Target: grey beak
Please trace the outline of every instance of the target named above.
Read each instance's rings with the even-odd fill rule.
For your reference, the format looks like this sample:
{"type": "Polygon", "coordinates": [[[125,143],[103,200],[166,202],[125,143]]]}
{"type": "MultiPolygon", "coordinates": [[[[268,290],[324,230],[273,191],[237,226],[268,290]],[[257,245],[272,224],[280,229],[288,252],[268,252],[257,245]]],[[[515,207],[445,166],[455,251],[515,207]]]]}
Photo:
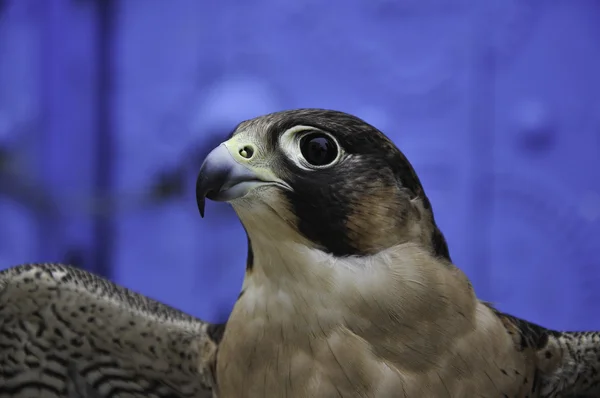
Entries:
{"type": "Polygon", "coordinates": [[[196,183],[196,197],[198,207],[201,217],[204,217],[205,201],[206,198],[216,201],[229,201],[243,196],[251,189],[256,186],[264,183],[252,170],[236,161],[232,156],[225,144],[221,144],[209,153],[202,165],[196,183]]]}

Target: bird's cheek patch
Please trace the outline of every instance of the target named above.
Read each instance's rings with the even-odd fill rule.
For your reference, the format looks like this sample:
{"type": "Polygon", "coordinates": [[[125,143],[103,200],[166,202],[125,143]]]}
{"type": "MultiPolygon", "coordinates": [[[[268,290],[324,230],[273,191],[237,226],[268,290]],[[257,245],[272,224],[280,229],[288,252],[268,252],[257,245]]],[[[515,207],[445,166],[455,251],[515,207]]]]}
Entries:
{"type": "Polygon", "coordinates": [[[404,224],[407,222],[409,210],[408,203],[401,197],[397,187],[373,187],[365,189],[363,193],[353,199],[349,207],[345,225],[350,243],[359,253],[367,255],[376,253],[382,250],[393,246],[407,239],[403,233],[406,229],[404,224]]]}

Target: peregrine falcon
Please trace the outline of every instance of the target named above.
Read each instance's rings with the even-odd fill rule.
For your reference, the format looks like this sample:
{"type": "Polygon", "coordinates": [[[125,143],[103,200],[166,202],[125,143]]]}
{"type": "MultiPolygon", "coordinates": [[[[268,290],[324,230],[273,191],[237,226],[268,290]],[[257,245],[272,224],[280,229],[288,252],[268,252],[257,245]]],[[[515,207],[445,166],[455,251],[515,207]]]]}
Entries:
{"type": "Polygon", "coordinates": [[[403,154],[383,133],[356,117],[341,112],[317,109],[300,109],[270,114],[240,123],[229,138],[208,154],[199,173],[196,190],[200,213],[203,217],[205,198],[231,203],[248,235],[247,268],[242,290],[226,325],[211,325],[86,272],[61,265],[38,264],[18,266],[0,273],[0,397],[211,397],[418,397],[600,397],[600,334],[596,332],[555,332],[500,312],[477,298],[468,278],[453,264],[444,236],[436,225],[431,205],[415,172],[403,154]]]}

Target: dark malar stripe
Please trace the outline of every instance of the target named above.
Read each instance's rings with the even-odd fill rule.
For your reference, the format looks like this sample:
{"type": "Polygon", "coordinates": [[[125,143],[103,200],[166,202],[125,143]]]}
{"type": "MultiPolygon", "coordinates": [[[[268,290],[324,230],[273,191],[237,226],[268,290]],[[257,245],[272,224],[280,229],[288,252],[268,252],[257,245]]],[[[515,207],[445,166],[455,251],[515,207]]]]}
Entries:
{"type": "Polygon", "coordinates": [[[247,232],[246,231],[248,249],[247,254],[246,271],[252,271],[254,266],[254,256],[251,241],[247,232]]]}

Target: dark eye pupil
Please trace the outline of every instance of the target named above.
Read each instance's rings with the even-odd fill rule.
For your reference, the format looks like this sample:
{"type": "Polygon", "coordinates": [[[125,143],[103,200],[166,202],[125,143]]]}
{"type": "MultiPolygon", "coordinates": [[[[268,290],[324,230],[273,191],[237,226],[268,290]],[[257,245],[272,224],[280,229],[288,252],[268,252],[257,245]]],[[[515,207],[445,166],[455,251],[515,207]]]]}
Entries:
{"type": "Polygon", "coordinates": [[[333,162],[337,156],[337,147],[331,138],[323,134],[314,133],[316,134],[308,134],[301,139],[300,148],[303,156],[309,164],[316,166],[320,166],[327,165],[333,162]]]}

